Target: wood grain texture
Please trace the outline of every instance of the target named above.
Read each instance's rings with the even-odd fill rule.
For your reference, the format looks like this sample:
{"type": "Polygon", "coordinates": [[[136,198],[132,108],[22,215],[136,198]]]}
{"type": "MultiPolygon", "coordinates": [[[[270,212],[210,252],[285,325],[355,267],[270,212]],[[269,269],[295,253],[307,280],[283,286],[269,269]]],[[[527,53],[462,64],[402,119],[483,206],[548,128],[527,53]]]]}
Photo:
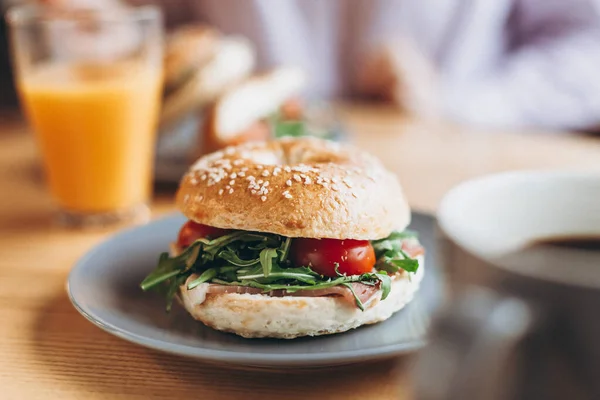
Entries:
{"type": "MultiPolygon", "coordinates": [[[[413,397],[407,369],[409,358],[359,366],[331,368],[306,372],[261,372],[227,369],[161,353],[134,345],[107,334],[89,323],[74,310],[67,298],[64,286],[67,274],[74,262],[88,250],[113,232],[74,232],[60,229],[52,223],[53,205],[44,187],[33,141],[22,122],[2,115],[0,127],[0,399],[163,399],[186,398],[217,399],[383,399],[408,399],[413,397]]],[[[358,144],[381,157],[388,166],[399,175],[414,208],[433,211],[444,192],[459,181],[486,173],[523,168],[547,168],[560,167],[599,168],[600,142],[593,138],[566,134],[512,133],[495,133],[462,129],[445,123],[409,121],[391,110],[353,105],[342,107],[340,111],[358,144]]],[[[152,207],[155,216],[172,211],[171,194],[157,196],[152,207]]]]}

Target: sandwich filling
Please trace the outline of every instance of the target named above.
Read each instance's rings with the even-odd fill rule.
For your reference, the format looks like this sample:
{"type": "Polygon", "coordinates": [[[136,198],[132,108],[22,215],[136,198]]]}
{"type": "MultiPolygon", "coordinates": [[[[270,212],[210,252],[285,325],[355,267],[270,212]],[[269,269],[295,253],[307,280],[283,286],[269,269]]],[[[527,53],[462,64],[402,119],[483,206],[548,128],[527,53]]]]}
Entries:
{"type": "Polygon", "coordinates": [[[377,295],[384,300],[390,292],[392,281],[408,274],[408,278],[419,269],[418,257],[425,253],[414,231],[393,232],[385,239],[371,240],[290,238],[270,233],[220,229],[188,221],[182,228],[171,253],[161,253],[157,267],[143,281],[140,286],[143,290],[158,289],[167,297],[167,310],[170,310],[173,299],[181,286],[190,290],[197,288],[202,290],[203,294],[239,293],[262,294],[272,296],[339,296],[362,310],[377,295]]]}

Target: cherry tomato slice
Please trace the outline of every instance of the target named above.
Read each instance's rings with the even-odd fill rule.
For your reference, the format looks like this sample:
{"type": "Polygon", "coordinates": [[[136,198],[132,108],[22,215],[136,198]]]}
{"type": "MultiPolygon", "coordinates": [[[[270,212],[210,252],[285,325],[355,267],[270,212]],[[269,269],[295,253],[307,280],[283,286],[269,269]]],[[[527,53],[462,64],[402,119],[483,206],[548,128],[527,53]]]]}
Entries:
{"type": "Polygon", "coordinates": [[[193,243],[200,238],[214,239],[228,233],[228,230],[224,229],[217,228],[197,223],[190,220],[183,225],[179,233],[177,243],[181,248],[185,248],[189,246],[193,243]]]}
{"type": "Polygon", "coordinates": [[[337,275],[335,270],[336,264],[340,264],[338,270],[341,274],[350,275],[356,275],[371,272],[376,261],[373,248],[369,241],[361,240],[309,239],[293,239],[290,250],[290,259],[295,266],[308,266],[316,272],[322,275],[330,277],[336,277],[337,275]]]}

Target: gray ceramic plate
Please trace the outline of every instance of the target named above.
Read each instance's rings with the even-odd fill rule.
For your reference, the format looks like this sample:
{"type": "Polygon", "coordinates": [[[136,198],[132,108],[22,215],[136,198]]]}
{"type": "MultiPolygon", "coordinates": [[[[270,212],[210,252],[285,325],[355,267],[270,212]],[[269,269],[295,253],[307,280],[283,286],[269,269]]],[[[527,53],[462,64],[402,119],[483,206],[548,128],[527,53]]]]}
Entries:
{"type": "Polygon", "coordinates": [[[138,285],[145,275],[154,268],[159,253],[167,250],[168,243],[175,238],[179,228],[186,221],[182,215],[175,215],[118,234],[93,249],[76,264],[68,279],[69,297],[78,311],[94,324],[119,337],[138,344],[167,352],[235,366],[309,368],[375,360],[413,351],[423,346],[430,315],[440,302],[442,295],[441,275],[435,260],[434,220],[426,215],[414,214],[411,228],[417,230],[427,250],[425,278],[415,299],[405,308],[383,323],[364,327],[345,333],[327,336],[288,340],[247,339],[215,331],[195,321],[175,304],[170,314],[164,313],[164,299],[153,293],[143,293],[138,285]]]}

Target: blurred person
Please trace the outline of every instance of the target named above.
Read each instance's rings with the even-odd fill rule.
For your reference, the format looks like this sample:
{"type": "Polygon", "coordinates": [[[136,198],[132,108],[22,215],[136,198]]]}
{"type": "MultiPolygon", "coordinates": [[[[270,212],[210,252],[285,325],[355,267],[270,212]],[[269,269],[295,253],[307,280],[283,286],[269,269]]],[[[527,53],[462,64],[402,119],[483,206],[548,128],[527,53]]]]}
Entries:
{"type": "MultiPolygon", "coordinates": [[[[461,122],[499,127],[526,127],[593,130],[600,126],[600,79],[596,69],[600,64],[600,0],[327,0],[129,0],[134,5],[149,3],[162,5],[169,26],[199,21],[213,25],[225,32],[245,35],[257,45],[260,68],[284,64],[296,64],[305,69],[311,78],[310,96],[327,98],[342,96],[379,96],[394,102],[406,112],[426,117],[445,116],[461,122]]],[[[119,0],[45,0],[42,2],[66,6],[75,4],[114,6],[119,0]]]]}

